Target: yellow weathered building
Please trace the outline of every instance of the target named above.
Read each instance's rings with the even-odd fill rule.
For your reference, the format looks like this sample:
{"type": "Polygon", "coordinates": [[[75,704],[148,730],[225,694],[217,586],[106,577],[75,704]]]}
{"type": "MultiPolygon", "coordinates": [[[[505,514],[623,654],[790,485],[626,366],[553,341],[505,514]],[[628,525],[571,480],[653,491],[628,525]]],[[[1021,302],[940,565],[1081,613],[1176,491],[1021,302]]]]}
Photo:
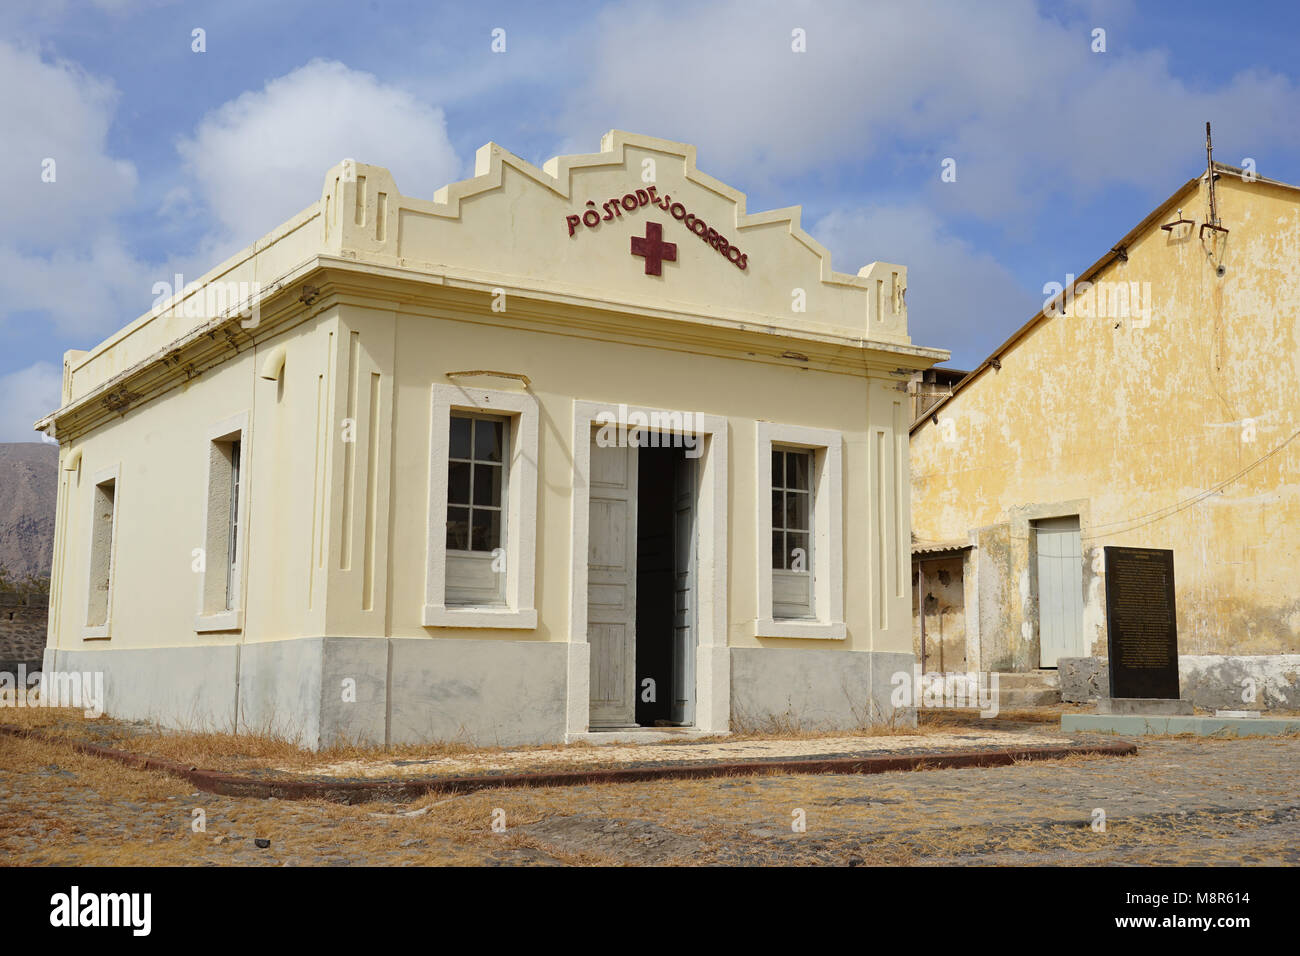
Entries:
{"type": "Polygon", "coordinates": [[[1217,222],[1211,220],[1211,181],[1205,174],[1185,184],[1079,277],[1060,276],[1043,309],[911,425],[914,574],[915,649],[925,621],[927,668],[954,671],[1026,671],[1059,667],[1066,699],[1106,693],[1097,676],[1107,652],[1102,550],[1107,545],[1173,549],[1183,694],[1202,705],[1300,706],[1300,385],[1300,189],[1215,163],[1214,200],[1217,222]]]}

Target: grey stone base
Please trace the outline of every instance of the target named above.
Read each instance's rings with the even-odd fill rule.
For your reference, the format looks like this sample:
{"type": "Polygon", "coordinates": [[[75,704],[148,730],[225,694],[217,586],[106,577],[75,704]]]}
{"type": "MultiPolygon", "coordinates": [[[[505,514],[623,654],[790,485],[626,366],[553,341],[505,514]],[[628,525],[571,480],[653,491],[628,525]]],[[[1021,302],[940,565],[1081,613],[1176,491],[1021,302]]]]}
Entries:
{"type": "Polygon", "coordinates": [[[1063,702],[1080,703],[1109,697],[1109,687],[1108,666],[1106,661],[1095,657],[1057,659],[1061,698],[1063,702]]]}
{"type": "Polygon", "coordinates": [[[1095,732],[1112,733],[1128,736],[1193,734],[1199,736],[1227,736],[1231,737],[1272,736],[1300,733],[1300,718],[1259,718],[1253,719],[1175,716],[1068,715],[1062,715],[1061,726],[1062,732],[1095,732]]]}
{"type": "Polygon", "coordinates": [[[225,646],[209,645],[182,648],[46,651],[45,669],[103,672],[105,713],[116,718],[150,720],[173,729],[267,734],[292,740],[311,750],[339,742],[373,745],[457,741],[479,746],[563,742],[565,733],[566,645],[560,643],[447,639],[327,637],[225,646]]]}
{"type": "Polygon", "coordinates": [[[1104,698],[1097,701],[1096,713],[1100,715],[1178,716],[1189,716],[1193,714],[1193,706],[1189,701],[1177,699],[1129,698],[1104,698]]]}
{"type": "Polygon", "coordinates": [[[1206,709],[1231,709],[1300,710],[1300,655],[1258,655],[1254,656],[1196,656],[1180,657],[1180,682],[1183,697],[1206,709]]]}
{"type": "Polygon", "coordinates": [[[848,730],[889,722],[902,726],[916,726],[916,711],[909,697],[904,706],[895,707],[891,699],[895,685],[891,680],[896,673],[904,673],[910,690],[915,656],[909,653],[862,652],[773,648],[731,648],[731,676],[732,732],[795,730],[848,730]]]}
{"type": "MultiPolygon", "coordinates": [[[[1300,655],[1271,655],[1197,656],[1188,655],[1179,657],[1180,696],[1196,707],[1207,709],[1241,709],[1288,710],[1300,709],[1300,655]]],[[[1098,658],[1062,658],[1058,663],[1062,700],[1069,702],[1085,702],[1109,697],[1109,678],[1107,661],[1098,658]]]]}
{"type": "Polygon", "coordinates": [[[152,721],[170,728],[197,732],[210,731],[232,732],[235,728],[239,654],[238,646],[207,645],[187,648],[123,649],[115,650],[102,647],[80,650],[45,649],[43,672],[86,672],[103,674],[104,714],[121,719],[152,721]]]}

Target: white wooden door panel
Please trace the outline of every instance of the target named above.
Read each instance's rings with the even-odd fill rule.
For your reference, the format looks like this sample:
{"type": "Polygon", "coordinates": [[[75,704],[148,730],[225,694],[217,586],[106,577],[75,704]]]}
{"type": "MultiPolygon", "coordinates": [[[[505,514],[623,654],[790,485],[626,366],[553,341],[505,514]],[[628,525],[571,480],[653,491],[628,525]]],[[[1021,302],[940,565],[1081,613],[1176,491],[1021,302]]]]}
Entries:
{"type": "Polygon", "coordinates": [[[696,564],[697,542],[695,459],[683,457],[677,459],[674,475],[674,619],[672,720],[679,724],[693,724],[695,719],[696,619],[697,615],[696,564]]]}
{"type": "Polygon", "coordinates": [[[1040,667],[1056,667],[1060,657],[1083,657],[1082,622],[1082,567],[1081,534],[1078,516],[1047,519],[1035,523],[1040,649],[1040,667]]]}
{"type": "Polygon", "coordinates": [[[591,693],[590,724],[592,728],[633,726],[635,722],[635,662],[637,483],[636,448],[597,446],[593,440],[591,450],[588,567],[588,638],[591,654],[591,693]]]}

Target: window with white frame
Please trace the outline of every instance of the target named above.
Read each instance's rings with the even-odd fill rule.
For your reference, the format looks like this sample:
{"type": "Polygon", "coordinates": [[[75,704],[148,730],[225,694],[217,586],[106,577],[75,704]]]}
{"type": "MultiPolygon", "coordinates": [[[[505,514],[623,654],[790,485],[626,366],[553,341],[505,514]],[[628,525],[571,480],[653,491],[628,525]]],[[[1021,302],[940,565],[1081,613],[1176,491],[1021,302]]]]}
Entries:
{"type": "Polygon", "coordinates": [[[92,492],[92,505],[90,531],[89,579],[86,624],[84,636],[89,638],[108,637],[114,564],[114,548],[116,532],[117,480],[116,470],[96,476],[92,492]]]}
{"type": "Polygon", "coordinates": [[[505,604],[507,513],[505,508],[510,420],[504,417],[475,414],[454,410],[450,412],[448,457],[446,543],[446,605],[451,606],[501,606],[505,604]]]}
{"type": "Polygon", "coordinates": [[[827,639],[844,639],[847,633],[843,603],[842,436],[838,431],[766,422],[757,422],[758,511],[757,523],[760,545],[758,560],[758,607],[755,636],[827,639]]]}
{"type": "Polygon", "coordinates": [[[536,613],[533,604],[537,495],[538,408],[534,396],[526,393],[437,384],[433,386],[431,443],[428,556],[424,626],[536,628],[536,613]]]}
{"type": "Polygon", "coordinates": [[[810,449],[774,448],[771,453],[772,465],[771,490],[772,512],[772,591],[773,617],[779,619],[814,619],[813,566],[812,554],[814,453],[810,449]]]}
{"type": "Polygon", "coordinates": [[[204,540],[201,563],[200,609],[195,621],[195,630],[199,632],[233,631],[242,628],[242,590],[245,543],[244,527],[247,502],[245,491],[247,414],[222,421],[210,428],[207,449],[207,495],[204,516],[204,540]]]}
{"type": "Polygon", "coordinates": [[[226,444],[229,450],[229,466],[230,505],[225,566],[226,570],[226,609],[233,609],[239,607],[240,575],[240,564],[242,556],[239,545],[240,471],[242,440],[237,438],[226,444]]]}

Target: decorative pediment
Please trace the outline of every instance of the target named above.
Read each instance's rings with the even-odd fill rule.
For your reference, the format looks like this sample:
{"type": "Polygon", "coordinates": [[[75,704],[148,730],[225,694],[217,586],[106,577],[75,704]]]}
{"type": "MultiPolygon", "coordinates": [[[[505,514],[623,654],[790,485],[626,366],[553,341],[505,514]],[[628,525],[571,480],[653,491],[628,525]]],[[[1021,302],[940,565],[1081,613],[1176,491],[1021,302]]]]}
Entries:
{"type": "MultiPolygon", "coordinates": [[[[345,160],[327,173],[322,199],[193,282],[177,281],[178,291],[92,350],[70,356],[64,401],[75,405],[102,391],[152,376],[161,388],[167,375],[183,373],[186,380],[275,325],[266,316],[316,302],[322,277],[332,264],[354,277],[370,270],[381,282],[414,278],[445,288],[520,296],[579,310],[629,313],[647,322],[670,321],[807,338],[932,361],[944,353],[911,345],[907,330],[905,266],[873,262],[852,275],[833,272],[828,251],[801,228],[798,206],[749,214],[745,194],[698,170],[694,146],[615,130],[604,136],[600,153],[554,157],[538,168],[492,142],[478,150],[474,177],[439,188],[432,200],[403,196],[388,169],[345,160]]],[[[133,399],[125,392],[109,397],[107,409],[133,399]]]]}
{"type": "Polygon", "coordinates": [[[401,195],[388,169],[346,161],[328,173],[321,205],[327,251],[495,286],[562,295],[617,308],[664,309],[906,345],[906,267],[877,261],[851,275],[833,272],[829,252],[801,228],[799,206],[750,214],[742,192],[698,170],[692,146],[617,130],[604,135],[599,153],[553,157],[540,169],[492,142],[477,151],[474,177],[439,188],[431,201],[401,195]]]}

